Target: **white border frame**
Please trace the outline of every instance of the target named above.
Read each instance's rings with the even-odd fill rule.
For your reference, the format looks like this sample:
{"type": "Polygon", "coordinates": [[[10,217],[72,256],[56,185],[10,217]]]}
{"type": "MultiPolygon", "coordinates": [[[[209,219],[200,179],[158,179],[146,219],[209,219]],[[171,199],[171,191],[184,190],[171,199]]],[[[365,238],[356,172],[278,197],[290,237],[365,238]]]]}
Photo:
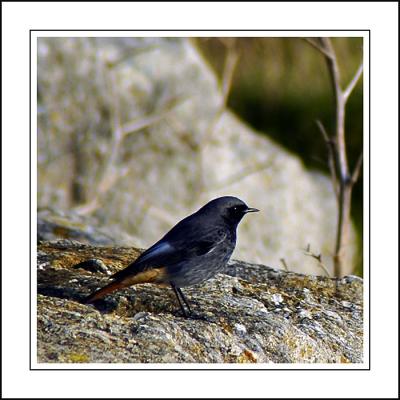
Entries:
{"type": "Polygon", "coordinates": [[[206,3],[82,2],[76,3],[2,2],[2,145],[3,155],[2,188],[3,212],[2,229],[2,370],[4,398],[133,398],[185,398],[189,397],[210,398],[398,398],[398,333],[398,141],[399,137],[398,114],[398,2],[374,2],[214,2],[206,3]],[[141,29],[156,28],[162,29],[177,28],[231,28],[370,29],[371,55],[371,218],[370,222],[371,248],[370,303],[371,321],[371,371],[185,371],[29,371],[29,263],[31,257],[29,247],[29,143],[28,135],[29,119],[29,29],[71,28],[110,29],[120,27],[141,29]]]}

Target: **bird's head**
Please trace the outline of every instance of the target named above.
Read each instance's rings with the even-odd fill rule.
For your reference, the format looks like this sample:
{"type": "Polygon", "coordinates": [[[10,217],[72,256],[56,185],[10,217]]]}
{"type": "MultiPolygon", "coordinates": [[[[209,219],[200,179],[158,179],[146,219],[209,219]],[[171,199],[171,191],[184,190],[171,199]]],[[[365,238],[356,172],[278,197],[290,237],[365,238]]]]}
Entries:
{"type": "Polygon", "coordinates": [[[243,201],[238,198],[231,196],[226,196],[213,199],[202,208],[208,210],[211,214],[215,213],[215,217],[221,217],[229,224],[234,226],[238,225],[241,220],[245,214],[253,212],[258,212],[259,210],[255,208],[248,207],[243,201]]]}

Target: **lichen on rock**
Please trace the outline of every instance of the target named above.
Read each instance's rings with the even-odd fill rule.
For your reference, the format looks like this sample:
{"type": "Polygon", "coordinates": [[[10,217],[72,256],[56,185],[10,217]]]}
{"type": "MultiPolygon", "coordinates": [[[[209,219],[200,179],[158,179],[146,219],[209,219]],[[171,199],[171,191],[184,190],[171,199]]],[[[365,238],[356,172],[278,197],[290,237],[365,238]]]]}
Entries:
{"type": "Polygon", "coordinates": [[[363,280],[355,277],[336,279],[285,272],[265,266],[233,260],[223,273],[203,284],[184,289],[194,311],[201,317],[194,319],[183,317],[171,290],[148,284],[138,285],[112,294],[95,306],[82,304],[81,300],[90,292],[106,283],[110,274],[123,268],[138,256],[140,250],[129,247],[99,246],[85,244],[72,240],[63,239],[55,241],[43,241],[38,244],[37,271],[37,359],[39,363],[294,363],[363,363],[363,280]],[[78,264],[90,259],[101,260],[101,268],[81,268],[78,264]]]}

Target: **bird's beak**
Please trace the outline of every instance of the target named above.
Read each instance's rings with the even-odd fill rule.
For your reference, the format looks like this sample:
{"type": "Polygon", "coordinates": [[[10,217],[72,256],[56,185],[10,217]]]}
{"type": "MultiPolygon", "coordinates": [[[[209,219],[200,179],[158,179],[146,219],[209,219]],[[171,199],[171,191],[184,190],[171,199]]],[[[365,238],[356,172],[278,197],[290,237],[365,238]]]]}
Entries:
{"type": "Polygon", "coordinates": [[[257,212],[261,211],[255,208],[247,208],[245,211],[245,213],[257,212]]]}

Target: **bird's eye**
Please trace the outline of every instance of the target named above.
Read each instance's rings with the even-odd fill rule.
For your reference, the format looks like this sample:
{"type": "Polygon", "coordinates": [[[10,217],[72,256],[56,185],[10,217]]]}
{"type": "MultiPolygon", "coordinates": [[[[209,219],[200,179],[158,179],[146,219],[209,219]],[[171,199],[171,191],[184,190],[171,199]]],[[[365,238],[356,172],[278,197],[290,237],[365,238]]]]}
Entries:
{"type": "Polygon", "coordinates": [[[237,206],[233,206],[235,207],[232,207],[232,211],[235,215],[236,214],[240,211],[240,208],[237,206]]]}

